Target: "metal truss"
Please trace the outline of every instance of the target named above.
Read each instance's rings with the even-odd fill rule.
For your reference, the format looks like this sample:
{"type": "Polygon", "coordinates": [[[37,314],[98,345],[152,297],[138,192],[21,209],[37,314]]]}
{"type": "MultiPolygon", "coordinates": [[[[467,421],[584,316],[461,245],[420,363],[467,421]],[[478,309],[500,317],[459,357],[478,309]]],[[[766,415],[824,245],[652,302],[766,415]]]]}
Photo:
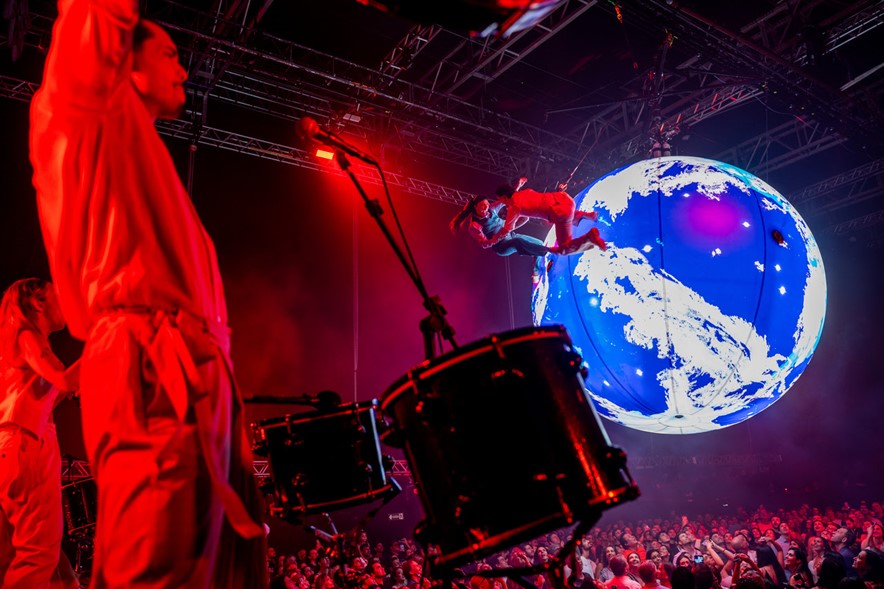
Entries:
{"type": "MultiPolygon", "coordinates": [[[[825,42],[823,54],[827,54],[873,30],[884,23],[884,2],[877,0],[862,10],[848,15],[825,31],[825,42]]],[[[801,45],[794,59],[796,63],[803,66],[807,64],[809,57],[805,45],[801,45]]]]}
{"type": "Polygon", "coordinates": [[[407,33],[387,55],[384,59],[379,69],[379,73],[390,78],[396,78],[411,67],[415,58],[426,46],[430,42],[443,30],[441,26],[435,25],[423,25],[419,24],[412,27],[407,33]]]}
{"type": "MultiPolygon", "coordinates": [[[[497,78],[559,32],[585,12],[597,4],[599,0],[566,0],[563,4],[535,26],[506,37],[489,36],[484,38],[478,37],[463,38],[433,69],[425,74],[419,81],[431,84],[431,88],[442,95],[451,95],[459,90],[468,82],[473,81],[483,85],[497,78]]],[[[465,94],[472,94],[468,90],[465,94]]]]}
{"type": "Polygon", "coordinates": [[[795,205],[801,205],[802,210],[806,209],[813,213],[830,211],[868,198],[877,194],[884,194],[881,183],[884,178],[884,157],[807,187],[796,193],[789,196],[789,201],[795,205]]]}
{"type": "Polygon", "coordinates": [[[0,74],[0,96],[23,102],[29,102],[36,91],[39,87],[39,83],[21,80],[0,74]]]}
{"type": "MultiPolygon", "coordinates": [[[[442,32],[442,28],[414,26],[377,69],[366,67],[260,32],[253,27],[272,0],[266,0],[250,21],[246,3],[233,0],[226,13],[207,14],[170,0],[149,0],[146,13],[172,30],[193,70],[191,119],[160,125],[161,132],[177,138],[335,174],[305,150],[251,136],[206,125],[206,108],[210,99],[293,121],[307,114],[327,123],[336,131],[383,147],[380,159],[388,170],[396,166],[385,154],[406,151],[505,177],[529,171],[535,178],[548,171],[568,168],[591,149],[593,155],[577,174],[585,181],[644,154],[649,146],[649,128],[665,133],[685,129],[759,98],[765,90],[758,84],[704,71],[712,62],[694,68],[690,60],[668,74],[662,94],[598,106],[602,110],[568,133],[556,134],[480,107],[451,94],[465,89],[463,79],[492,80],[594,5],[597,0],[570,0],[534,29],[509,38],[474,41],[470,60],[460,59],[460,78],[436,76],[432,86],[402,80],[400,75],[422,49],[442,32]]],[[[692,13],[674,10],[661,0],[638,0],[634,8],[659,31],[659,21],[666,15],[678,22],[684,40],[713,49],[716,54],[779,85],[789,83],[815,108],[827,93],[785,57],[722,32],[692,13]]],[[[739,145],[718,156],[762,175],[844,142],[849,133],[837,132],[816,120],[804,123],[797,119],[739,145]]],[[[828,35],[833,48],[879,26],[884,2],[877,0],[855,15],[834,15],[828,35]]],[[[790,20],[815,1],[793,5],[799,12],[778,8],[742,30],[773,48],[786,47],[790,20]]],[[[470,196],[464,192],[409,177],[388,171],[388,184],[408,193],[459,204],[470,196]]],[[[32,10],[32,26],[26,42],[45,49],[53,19],[51,11],[32,10]]],[[[16,100],[28,100],[37,84],[0,76],[0,93],[16,100]]],[[[363,181],[377,186],[381,179],[373,170],[358,166],[363,181]]],[[[847,198],[863,198],[869,193],[859,190],[847,198]]],[[[832,113],[831,104],[818,120],[832,113]]]]}
{"type": "Polygon", "coordinates": [[[812,0],[793,3],[786,1],[778,2],[772,9],[757,19],[742,27],[739,31],[753,41],[759,43],[764,47],[775,52],[781,52],[786,44],[794,41],[795,37],[789,35],[794,29],[796,21],[801,21],[814,10],[825,3],[825,0],[812,0]]]}
{"type": "MultiPolygon", "coordinates": [[[[268,141],[207,126],[200,127],[189,120],[178,119],[173,121],[158,121],[157,128],[159,133],[173,138],[187,141],[199,145],[205,145],[326,173],[344,176],[343,172],[335,166],[324,160],[320,160],[305,149],[268,141]]],[[[395,172],[385,171],[387,186],[399,189],[403,193],[461,205],[472,197],[472,193],[425,181],[395,172]]],[[[40,84],[0,75],[0,96],[24,102],[29,102],[40,84]]],[[[358,165],[352,169],[359,180],[373,186],[384,185],[376,169],[358,165]]]]}
{"type": "Polygon", "coordinates": [[[788,97],[801,105],[817,119],[828,125],[837,125],[842,135],[865,139],[879,145],[881,138],[874,133],[870,117],[875,115],[860,108],[847,108],[838,90],[814,77],[793,60],[791,56],[783,56],[727,29],[684,7],[671,6],[664,0],[639,0],[646,10],[656,10],[681,36],[684,41],[695,46],[701,51],[713,52],[717,56],[716,60],[748,72],[753,72],[764,78],[770,86],[782,96],[788,97]]]}
{"type": "Polygon", "coordinates": [[[88,461],[84,460],[70,459],[64,458],[61,462],[61,478],[63,483],[76,481],[92,477],[88,461]]]}
{"type": "Polygon", "coordinates": [[[433,157],[452,163],[506,177],[517,171],[529,153],[524,149],[509,153],[504,143],[488,146],[464,139],[440,126],[428,126],[426,122],[415,121],[394,111],[381,111],[364,108],[355,112],[348,104],[346,96],[331,96],[327,89],[317,88],[305,83],[296,88],[285,82],[266,78],[254,73],[242,71],[228,71],[212,90],[211,98],[259,112],[264,112],[293,122],[306,115],[328,122],[339,134],[359,138],[374,144],[380,137],[383,148],[395,148],[433,157]],[[360,118],[358,125],[351,122],[356,112],[360,118]]]}
{"type": "Polygon", "coordinates": [[[442,94],[431,89],[313,49],[260,31],[252,31],[247,45],[231,39],[219,37],[205,31],[199,24],[214,17],[168,0],[151,5],[148,15],[185,39],[183,47],[198,47],[210,41],[214,46],[225,50],[232,67],[297,85],[303,81],[314,82],[382,110],[392,107],[460,129],[466,133],[495,142],[504,142],[532,150],[541,144],[546,150],[567,158],[573,156],[579,146],[553,133],[480,107],[453,96],[442,94]]]}
{"type": "Polygon", "coordinates": [[[395,477],[409,478],[413,478],[413,476],[408,463],[406,460],[396,460],[394,463],[390,474],[395,477]]]}
{"type": "MultiPolygon", "coordinates": [[[[695,92],[663,110],[665,117],[658,123],[663,135],[668,130],[675,132],[679,129],[686,129],[720,114],[734,110],[763,94],[763,90],[758,87],[743,85],[728,85],[723,87],[715,86],[695,92]]],[[[612,151],[609,159],[622,162],[643,154],[650,147],[648,134],[643,132],[639,126],[634,126],[631,132],[631,137],[612,151]]]]}
{"type": "MultiPolygon", "coordinates": [[[[194,124],[189,121],[179,119],[171,121],[157,121],[157,129],[160,134],[173,138],[191,141],[197,136],[197,145],[204,145],[335,175],[344,176],[343,172],[330,162],[321,160],[302,148],[281,144],[211,127],[204,127],[196,133],[194,124]]],[[[433,199],[454,204],[462,204],[472,197],[470,193],[417,179],[398,173],[384,171],[388,187],[397,188],[404,193],[433,199]]],[[[373,186],[383,186],[380,175],[375,168],[357,164],[351,169],[360,181],[373,186]]]]}
{"type": "Polygon", "coordinates": [[[715,159],[731,163],[763,177],[771,172],[785,167],[810,156],[844,143],[847,139],[831,128],[814,121],[806,122],[796,117],[791,120],[716,155],[715,159]]]}
{"type": "MultiPolygon", "coordinates": [[[[845,235],[867,230],[874,228],[884,223],[884,210],[880,210],[875,212],[834,225],[830,229],[835,235],[845,235]]],[[[879,247],[882,243],[882,235],[877,231],[866,243],[870,247],[879,247]]]]}

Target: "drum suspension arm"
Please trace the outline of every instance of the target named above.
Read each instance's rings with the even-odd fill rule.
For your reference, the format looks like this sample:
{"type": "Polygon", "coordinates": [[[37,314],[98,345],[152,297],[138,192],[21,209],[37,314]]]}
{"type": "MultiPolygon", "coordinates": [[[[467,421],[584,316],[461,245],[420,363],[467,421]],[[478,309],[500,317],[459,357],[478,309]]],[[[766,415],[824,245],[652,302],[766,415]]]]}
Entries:
{"type": "MultiPolygon", "coordinates": [[[[399,229],[402,245],[398,243],[381,216],[383,212],[379,202],[375,199],[370,199],[355,175],[350,169],[351,164],[344,152],[339,149],[336,153],[336,158],[342,170],[347,173],[363,200],[369,213],[376,222],[413,283],[422,297],[424,307],[429,311],[429,316],[420,321],[420,327],[424,337],[426,359],[430,359],[436,356],[436,336],[440,342],[440,352],[442,340],[448,341],[454,350],[458,347],[454,338],[454,330],[445,317],[446,312],[440,301],[438,296],[430,296],[424,284],[400,226],[399,229]]],[[[379,165],[375,164],[383,181],[383,172],[379,165]]],[[[383,189],[387,189],[385,180],[383,189]]],[[[393,210],[394,217],[398,223],[397,219],[393,210]]]]}

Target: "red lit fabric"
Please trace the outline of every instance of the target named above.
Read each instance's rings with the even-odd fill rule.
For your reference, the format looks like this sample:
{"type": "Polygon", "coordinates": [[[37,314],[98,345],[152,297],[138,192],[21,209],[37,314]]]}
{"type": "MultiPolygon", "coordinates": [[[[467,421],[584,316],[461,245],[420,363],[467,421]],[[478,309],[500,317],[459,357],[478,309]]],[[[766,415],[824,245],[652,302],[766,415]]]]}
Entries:
{"type": "Polygon", "coordinates": [[[131,81],[132,39],[139,8],[135,0],[61,0],[41,87],[31,107],[31,155],[41,223],[53,277],[71,334],[87,342],[80,365],[84,439],[99,492],[93,587],[264,587],[263,536],[258,524],[257,495],[251,495],[250,457],[244,437],[240,399],[230,367],[226,307],[215,251],[182,184],[170,156],[131,81]],[[248,508],[239,497],[249,495],[248,508]]]}

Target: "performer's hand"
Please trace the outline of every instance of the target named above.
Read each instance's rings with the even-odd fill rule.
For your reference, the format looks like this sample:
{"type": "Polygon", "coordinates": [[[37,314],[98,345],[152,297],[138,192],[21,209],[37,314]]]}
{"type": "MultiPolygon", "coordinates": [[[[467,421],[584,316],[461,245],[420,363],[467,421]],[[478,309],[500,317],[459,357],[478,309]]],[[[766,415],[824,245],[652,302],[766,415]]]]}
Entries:
{"type": "Polygon", "coordinates": [[[65,370],[65,379],[67,386],[67,392],[72,392],[79,389],[80,365],[80,359],[75,362],[65,370]]]}

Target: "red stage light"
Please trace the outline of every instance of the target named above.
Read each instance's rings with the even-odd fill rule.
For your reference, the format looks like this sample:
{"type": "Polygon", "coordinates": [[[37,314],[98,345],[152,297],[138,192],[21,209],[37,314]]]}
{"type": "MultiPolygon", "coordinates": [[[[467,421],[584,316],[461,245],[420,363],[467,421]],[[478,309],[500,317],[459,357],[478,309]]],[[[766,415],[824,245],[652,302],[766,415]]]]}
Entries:
{"type": "Polygon", "coordinates": [[[322,149],[317,149],[315,155],[322,159],[330,160],[334,159],[334,152],[322,149]]]}

